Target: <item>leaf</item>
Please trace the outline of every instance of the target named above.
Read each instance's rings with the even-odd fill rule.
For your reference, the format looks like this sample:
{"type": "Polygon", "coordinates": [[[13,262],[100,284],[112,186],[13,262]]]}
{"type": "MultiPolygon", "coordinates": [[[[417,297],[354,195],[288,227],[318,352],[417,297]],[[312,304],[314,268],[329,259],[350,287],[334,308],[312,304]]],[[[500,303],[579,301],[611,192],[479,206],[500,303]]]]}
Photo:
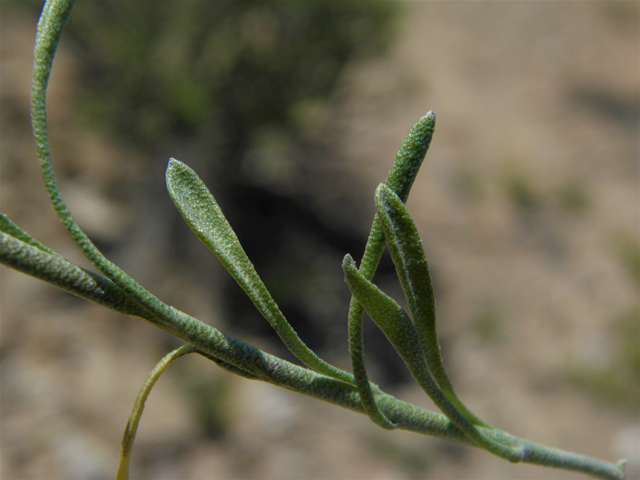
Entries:
{"type": "MultiPolygon", "coordinates": [[[[403,141],[394,160],[387,178],[387,182],[405,201],[408,196],[409,192],[426,154],[430,144],[435,125],[435,114],[431,110],[413,126],[403,141]]],[[[362,319],[364,310],[353,296],[349,307],[348,322],[349,348],[352,366],[362,405],[365,411],[375,423],[385,428],[393,428],[393,424],[383,415],[376,403],[375,396],[371,389],[366,370],[363,351],[362,319]]],[[[385,242],[379,219],[376,215],[373,221],[371,229],[359,270],[366,279],[372,279],[384,249],[385,242]]]]}
{"type": "Polygon", "coordinates": [[[325,375],[352,384],[354,380],[353,376],[325,362],[306,346],[286,319],[257,273],[253,265],[247,256],[234,232],[211,193],[193,170],[178,160],[170,159],[166,174],[167,187],[172,200],[191,229],[196,235],[216,256],[251,299],[259,311],[275,330],[289,350],[307,366],[325,375]]]}
{"type": "Polygon", "coordinates": [[[396,302],[363,276],[358,270],[354,261],[350,255],[345,255],[342,265],[348,287],[356,299],[360,303],[376,325],[380,328],[409,368],[414,376],[430,375],[425,362],[419,339],[413,324],[405,312],[396,302]]]}
{"type": "Polygon", "coordinates": [[[435,126],[436,119],[434,111],[429,111],[425,116],[421,118],[411,129],[403,141],[399,148],[385,183],[395,193],[405,202],[419,170],[423,162],[431,142],[435,126]]]}
{"type": "MultiPolygon", "coordinates": [[[[387,337],[401,357],[422,389],[455,426],[461,430],[474,444],[504,458],[517,462],[523,460],[522,446],[507,444],[491,436],[492,428],[478,428],[457,409],[436,383],[429,371],[418,335],[410,319],[397,303],[385,294],[358,271],[352,258],[348,254],[343,261],[343,268],[348,286],[356,299],[387,337]]],[[[375,405],[377,409],[366,412],[377,424],[381,420],[375,416],[379,411],[383,421],[390,422],[375,405]]]]}
{"type": "Polygon", "coordinates": [[[12,222],[4,213],[0,213],[0,232],[3,232],[25,243],[51,255],[59,256],[57,253],[42,244],[29,235],[12,222]]]}
{"type": "Polygon", "coordinates": [[[452,422],[465,431],[473,428],[457,411],[437,385],[429,371],[418,335],[414,326],[409,317],[399,305],[359,272],[352,258],[348,254],[344,259],[342,264],[347,284],[353,295],[376,324],[383,332],[409,369],[412,375],[424,391],[452,422]]]}
{"type": "Polygon", "coordinates": [[[481,426],[489,426],[467,408],[457,396],[444,368],[436,328],[435,298],[427,261],[418,231],[411,217],[401,199],[385,185],[381,184],[377,189],[375,197],[377,212],[380,219],[384,235],[415,325],[430,373],[451,403],[473,424],[481,426]]]}

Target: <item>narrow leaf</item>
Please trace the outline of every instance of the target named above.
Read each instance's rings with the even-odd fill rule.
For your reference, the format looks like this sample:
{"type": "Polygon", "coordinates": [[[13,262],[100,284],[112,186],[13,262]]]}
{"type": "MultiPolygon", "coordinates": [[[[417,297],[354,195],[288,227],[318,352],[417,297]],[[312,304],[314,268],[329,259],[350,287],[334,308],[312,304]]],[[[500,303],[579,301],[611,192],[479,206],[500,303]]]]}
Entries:
{"type": "MultiPolygon", "coordinates": [[[[424,354],[416,331],[410,319],[398,304],[367,279],[358,271],[352,258],[348,254],[343,261],[343,267],[346,281],[353,295],[373,320],[382,330],[403,360],[422,389],[450,420],[457,427],[475,444],[504,458],[508,458],[512,461],[521,461],[523,453],[520,447],[502,443],[488,435],[487,429],[478,429],[470,420],[466,418],[446,396],[433,379],[425,362],[424,354]]],[[[376,404],[376,411],[386,419],[376,404]]],[[[377,421],[371,412],[367,412],[372,419],[377,421]]]]}
{"type": "Polygon", "coordinates": [[[434,111],[429,111],[425,116],[420,119],[411,129],[403,141],[397,152],[396,157],[391,168],[385,184],[406,203],[410,191],[419,170],[423,162],[431,142],[435,126],[436,119],[434,111]]]}
{"type": "Polygon", "coordinates": [[[42,244],[29,235],[12,222],[4,213],[0,213],[0,232],[3,232],[23,242],[49,254],[58,256],[58,254],[42,244]]]}
{"type": "MultiPolygon", "coordinates": [[[[387,182],[405,201],[409,193],[430,144],[435,125],[435,114],[431,110],[413,126],[401,145],[394,160],[387,178],[387,182]]],[[[354,376],[360,395],[363,408],[373,421],[386,428],[392,428],[392,424],[384,418],[376,404],[375,397],[370,385],[365,368],[362,323],[364,310],[353,296],[349,305],[348,323],[348,333],[349,349],[354,376]]],[[[375,216],[360,267],[360,271],[365,278],[372,279],[384,249],[384,238],[379,219],[375,216]]]]}
{"type": "Polygon", "coordinates": [[[242,247],[235,233],[223,214],[219,206],[210,192],[194,171],[178,160],[170,159],[166,174],[167,188],[174,203],[191,229],[198,237],[216,256],[251,299],[260,312],[275,330],[289,350],[307,366],[327,376],[353,384],[354,380],[353,376],[325,362],[306,346],[288,322],[271,296],[242,247]]]}
{"type": "Polygon", "coordinates": [[[429,370],[440,388],[452,404],[470,421],[476,425],[488,426],[469,410],[457,396],[444,368],[436,328],[435,298],[427,261],[418,231],[402,200],[386,186],[382,184],[377,189],[375,197],[377,210],[388,247],[393,261],[416,328],[429,370]]]}
{"type": "Polygon", "coordinates": [[[383,332],[412,372],[420,376],[425,375],[430,377],[424,358],[419,339],[413,324],[405,312],[396,302],[363,276],[358,270],[354,261],[350,255],[346,255],[342,265],[348,287],[354,296],[363,307],[370,317],[383,332]]]}
{"type": "Polygon", "coordinates": [[[427,394],[442,411],[456,424],[455,418],[459,416],[453,407],[449,402],[432,377],[426,364],[424,354],[416,329],[408,316],[399,305],[359,272],[352,258],[348,254],[344,259],[342,264],[347,284],[353,295],[362,306],[374,322],[383,332],[409,369],[412,375],[427,394]]]}

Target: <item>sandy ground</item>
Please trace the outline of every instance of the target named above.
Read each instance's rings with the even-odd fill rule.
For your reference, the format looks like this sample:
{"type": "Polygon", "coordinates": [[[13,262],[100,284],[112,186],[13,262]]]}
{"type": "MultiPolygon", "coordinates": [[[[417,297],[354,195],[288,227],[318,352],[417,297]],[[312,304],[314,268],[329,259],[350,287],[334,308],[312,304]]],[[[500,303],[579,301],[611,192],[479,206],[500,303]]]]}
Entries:
{"type": "MultiPolygon", "coordinates": [[[[389,56],[353,68],[345,78],[329,122],[342,131],[338,141],[349,161],[341,168],[360,173],[370,195],[384,178],[398,145],[412,124],[429,109],[437,112],[438,122],[432,146],[408,204],[422,235],[438,289],[439,326],[447,364],[461,397],[486,421],[526,439],[614,461],[627,456],[629,478],[640,477],[637,384],[623,389],[606,382],[630,368],[628,341],[638,341],[638,272],[629,266],[629,256],[638,253],[639,211],[639,3],[633,2],[406,2],[401,31],[389,56]]],[[[477,450],[403,432],[381,431],[362,416],[265,385],[230,376],[200,358],[188,358],[171,368],[151,395],[134,452],[133,476],[152,479],[421,479],[578,479],[578,474],[508,463],[477,450]],[[220,416],[228,434],[216,441],[204,435],[201,412],[220,416]],[[212,396],[209,408],[194,407],[192,392],[205,390],[212,396]]],[[[135,395],[146,374],[167,350],[167,337],[144,324],[69,298],[28,277],[2,269],[1,476],[7,479],[109,478],[114,475],[120,439],[135,395]]],[[[4,11],[1,20],[1,210],[32,235],[65,256],[86,266],[53,215],[40,182],[29,127],[28,104],[34,20],[4,11]]],[[[72,208],[88,230],[116,235],[126,231],[127,205],[115,204],[96,187],[97,180],[137,174],[134,158],[139,154],[75,123],[67,105],[73,94],[74,56],[62,44],[51,81],[49,114],[54,151],[66,152],[56,161],[62,170],[81,171],[62,186],[72,208]]],[[[141,279],[153,292],[204,320],[217,315],[183,271],[171,278],[141,279]]],[[[404,399],[430,406],[414,387],[392,392],[404,399]]]]}

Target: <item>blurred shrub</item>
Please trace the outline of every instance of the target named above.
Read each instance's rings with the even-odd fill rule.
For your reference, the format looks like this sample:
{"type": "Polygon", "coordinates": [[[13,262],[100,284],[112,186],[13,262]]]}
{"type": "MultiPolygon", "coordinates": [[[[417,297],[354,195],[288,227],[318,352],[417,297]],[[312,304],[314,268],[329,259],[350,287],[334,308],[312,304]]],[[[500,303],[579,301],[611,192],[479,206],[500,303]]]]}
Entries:
{"type": "Polygon", "coordinates": [[[134,1],[114,0],[78,2],[68,33],[83,50],[83,106],[91,116],[118,135],[150,148],[163,144],[166,135],[197,138],[202,146],[233,149],[235,141],[246,145],[246,138],[257,128],[269,122],[295,130],[292,113],[297,105],[311,98],[323,98],[329,94],[345,65],[356,57],[379,52],[389,39],[393,5],[389,2],[346,0],[337,1],[241,0],[134,1]]]}

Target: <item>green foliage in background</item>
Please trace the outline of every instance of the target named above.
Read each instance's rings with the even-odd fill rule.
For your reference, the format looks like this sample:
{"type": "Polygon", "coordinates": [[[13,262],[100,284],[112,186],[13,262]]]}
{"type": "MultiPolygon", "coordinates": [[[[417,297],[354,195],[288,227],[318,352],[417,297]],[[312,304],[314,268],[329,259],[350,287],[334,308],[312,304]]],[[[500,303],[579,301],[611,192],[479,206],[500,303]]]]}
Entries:
{"type": "Polygon", "coordinates": [[[308,0],[301,2],[286,0],[189,0],[185,2],[158,0],[153,2],[114,0],[103,2],[85,2],[78,7],[68,33],[82,49],[84,79],[83,106],[89,117],[105,124],[119,138],[129,138],[142,145],[151,147],[164,144],[166,131],[178,137],[196,138],[203,148],[233,149],[267,122],[293,130],[300,127],[299,116],[311,102],[323,100],[331,92],[343,69],[353,59],[379,52],[389,42],[393,17],[397,7],[391,2],[352,0],[330,1],[308,0]]]}

